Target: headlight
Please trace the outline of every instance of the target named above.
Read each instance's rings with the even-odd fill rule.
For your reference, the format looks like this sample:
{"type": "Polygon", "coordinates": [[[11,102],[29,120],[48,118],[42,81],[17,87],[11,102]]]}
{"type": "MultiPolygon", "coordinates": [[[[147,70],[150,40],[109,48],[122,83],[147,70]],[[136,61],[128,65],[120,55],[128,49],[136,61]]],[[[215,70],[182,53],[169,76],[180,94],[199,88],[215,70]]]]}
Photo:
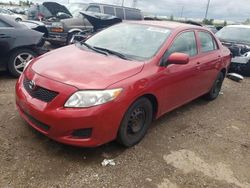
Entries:
{"type": "Polygon", "coordinates": [[[54,32],[60,33],[64,31],[63,27],[63,23],[59,22],[56,22],[52,23],[51,27],[51,31],[54,32]]]}
{"type": "Polygon", "coordinates": [[[67,101],[64,106],[66,107],[73,108],[83,108],[90,107],[103,104],[113,100],[118,97],[122,90],[120,87],[119,89],[103,90],[99,90],[101,91],[95,90],[79,91],[73,94],[67,101]]]}

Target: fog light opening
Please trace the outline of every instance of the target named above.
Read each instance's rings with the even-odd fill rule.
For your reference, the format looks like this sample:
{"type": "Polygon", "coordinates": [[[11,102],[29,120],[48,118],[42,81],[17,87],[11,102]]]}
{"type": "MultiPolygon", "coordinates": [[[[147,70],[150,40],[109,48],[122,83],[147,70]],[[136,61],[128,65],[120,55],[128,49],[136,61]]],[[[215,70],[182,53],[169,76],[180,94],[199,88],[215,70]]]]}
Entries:
{"type": "Polygon", "coordinates": [[[86,128],[84,129],[79,129],[75,130],[72,132],[72,136],[75,138],[82,139],[86,139],[91,137],[92,132],[92,128],[86,128]]]}

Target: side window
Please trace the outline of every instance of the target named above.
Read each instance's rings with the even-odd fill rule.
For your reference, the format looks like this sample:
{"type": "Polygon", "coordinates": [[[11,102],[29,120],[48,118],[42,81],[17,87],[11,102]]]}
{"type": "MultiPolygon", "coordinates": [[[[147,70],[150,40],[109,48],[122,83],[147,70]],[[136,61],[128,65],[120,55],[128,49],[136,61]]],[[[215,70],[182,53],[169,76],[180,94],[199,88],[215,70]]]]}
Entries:
{"type": "Polygon", "coordinates": [[[7,27],[12,27],[10,25],[6,23],[1,20],[0,21],[0,28],[7,27]]]}
{"type": "Polygon", "coordinates": [[[212,51],[218,49],[217,45],[214,39],[211,34],[210,34],[206,32],[198,32],[198,35],[200,39],[201,43],[201,51],[203,52],[207,52],[212,51]]]}
{"type": "Polygon", "coordinates": [[[115,16],[114,8],[113,7],[105,6],[103,7],[104,11],[104,14],[114,15],[115,16]]]}
{"type": "Polygon", "coordinates": [[[177,52],[188,54],[191,57],[197,55],[197,46],[196,42],[195,33],[193,32],[187,32],[183,33],[178,36],[177,36],[172,45],[167,51],[164,55],[164,59],[167,59],[172,53],[177,52]]]}
{"type": "Polygon", "coordinates": [[[142,20],[142,16],[140,11],[133,10],[127,9],[125,9],[126,20],[142,20]]]}
{"type": "Polygon", "coordinates": [[[122,8],[116,8],[116,16],[119,18],[124,19],[124,9],[122,8]]]}
{"type": "Polygon", "coordinates": [[[98,6],[89,6],[86,11],[92,12],[101,13],[100,7],[98,6]]]}

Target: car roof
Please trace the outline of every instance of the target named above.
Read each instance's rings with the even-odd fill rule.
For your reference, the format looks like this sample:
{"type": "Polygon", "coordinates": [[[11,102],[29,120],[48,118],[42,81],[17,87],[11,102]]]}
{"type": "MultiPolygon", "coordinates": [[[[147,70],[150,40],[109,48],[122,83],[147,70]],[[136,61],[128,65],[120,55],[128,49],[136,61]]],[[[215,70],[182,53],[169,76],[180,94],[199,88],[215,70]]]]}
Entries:
{"type": "Polygon", "coordinates": [[[163,27],[171,29],[198,29],[209,30],[203,27],[190,24],[180,23],[181,22],[165,21],[153,21],[149,20],[151,21],[129,21],[129,23],[132,23],[144,25],[149,25],[157,27],[163,27]]]}
{"type": "Polygon", "coordinates": [[[228,26],[225,27],[238,28],[250,28],[250,25],[230,25],[228,26]]]}
{"type": "Polygon", "coordinates": [[[110,4],[100,3],[89,3],[89,5],[97,5],[108,6],[120,8],[130,9],[134,10],[141,11],[140,9],[129,7],[122,6],[110,4]]]}

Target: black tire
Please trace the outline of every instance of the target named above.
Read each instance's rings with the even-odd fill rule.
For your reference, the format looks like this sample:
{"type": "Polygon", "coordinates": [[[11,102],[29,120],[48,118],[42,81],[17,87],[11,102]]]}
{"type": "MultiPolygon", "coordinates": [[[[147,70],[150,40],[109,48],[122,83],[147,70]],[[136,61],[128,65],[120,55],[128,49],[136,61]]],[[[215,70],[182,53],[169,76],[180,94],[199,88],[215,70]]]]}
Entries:
{"type": "Polygon", "coordinates": [[[16,18],[15,21],[18,22],[22,21],[22,19],[20,18],[16,18]]]}
{"type": "Polygon", "coordinates": [[[60,47],[64,45],[64,43],[62,42],[53,41],[49,41],[50,44],[54,47],[60,47]]]}
{"type": "Polygon", "coordinates": [[[146,133],[150,124],[151,124],[153,116],[153,110],[152,103],[146,98],[144,97],[139,99],[130,106],[123,118],[122,122],[121,122],[117,137],[117,142],[126,147],[130,147],[136,144],[142,140],[146,133]]]}
{"type": "Polygon", "coordinates": [[[21,49],[17,50],[12,53],[11,53],[8,63],[8,69],[12,76],[17,77],[19,77],[23,71],[23,70],[25,63],[27,63],[30,59],[29,55],[30,56],[33,56],[30,58],[34,58],[36,55],[36,53],[28,49],[21,49]],[[22,62],[16,58],[21,55],[25,60],[25,62],[22,62]],[[22,67],[18,68],[17,69],[17,65],[20,65],[18,64],[22,64],[22,67]],[[27,60],[24,58],[27,57],[27,60]]]}
{"type": "Polygon", "coordinates": [[[223,73],[221,72],[220,72],[217,77],[211,89],[204,97],[206,100],[214,100],[219,96],[223,82],[225,77],[223,73]]]}
{"type": "Polygon", "coordinates": [[[46,42],[44,38],[42,38],[40,42],[38,44],[39,47],[43,47],[45,43],[46,42]]]}

